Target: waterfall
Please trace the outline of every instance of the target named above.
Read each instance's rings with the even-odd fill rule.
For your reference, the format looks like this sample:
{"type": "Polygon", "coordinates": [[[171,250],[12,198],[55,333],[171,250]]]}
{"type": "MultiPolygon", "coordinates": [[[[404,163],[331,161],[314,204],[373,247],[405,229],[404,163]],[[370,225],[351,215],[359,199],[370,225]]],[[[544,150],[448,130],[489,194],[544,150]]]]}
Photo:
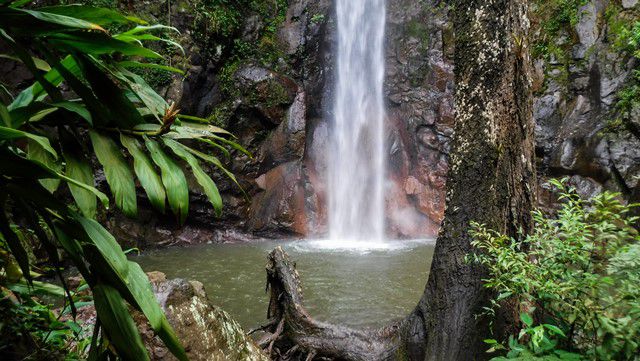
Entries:
{"type": "Polygon", "coordinates": [[[385,0],[336,0],[338,42],[337,47],[337,67],[333,122],[331,129],[331,140],[328,161],[328,183],[329,198],[328,211],[330,239],[335,242],[366,241],[381,242],[385,240],[385,201],[384,197],[385,167],[384,123],[385,111],[383,95],[384,63],[385,0]]]}

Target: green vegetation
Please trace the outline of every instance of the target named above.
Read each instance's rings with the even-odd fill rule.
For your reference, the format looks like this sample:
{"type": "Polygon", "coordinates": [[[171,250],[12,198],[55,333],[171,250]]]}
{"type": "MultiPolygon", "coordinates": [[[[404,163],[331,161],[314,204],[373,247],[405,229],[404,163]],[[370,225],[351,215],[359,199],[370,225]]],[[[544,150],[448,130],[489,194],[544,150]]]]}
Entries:
{"type": "Polygon", "coordinates": [[[219,215],[223,203],[215,183],[202,169],[201,162],[211,163],[235,182],[235,178],[215,156],[189,146],[182,142],[199,143],[227,153],[226,147],[242,150],[229,133],[201,119],[180,114],[150,87],[142,77],[130,70],[143,68],[177,72],[181,70],[153,62],[163,59],[158,53],[143,46],[143,42],[156,41],[172,44],[170,40],[157,35],[161,30],[176,31],[165,26],[147,24],[142,20],[110,9],[85,6],[58,6],[24,9],[21,1],[0,1],[0,36],[12,52],[3,56],[23,63],[37,80],[8,103],[0,105],[0,245],[0,313],[6,316],[0,324],[0,353],[17,357],[34,356],[45,350],[73,349],[77,356],[88,354],[88,359],[106,359],[115,353],[124,359],[144,360],[149,358],[129,310],[136,309],[145,316],[150,326],[179,360],[186,360],[186,355],[155,299],[147,278],[139,265],[128,260],[113,236],[95,220],[99,203],[107,209],[110,199],[95,187],[94,162],[101,166],[116,207],[127,216],[137,216],[136,180],[158,212],[169,210],[180,224],[184,224],[189,208],[189,191],[184,170],[190,171],[219,215]],[[77,303],[86,302],[68,288],[60,271],[69,262],[76,267],[92,292],[98,319],[92,337],[80,337],[75,321],[59,321],[66,312],[75,318],[77,303]],[[65,306],[55,312],[37,293],[44,290],[65,300],[65,306]],[[41,274],[59,277],[62,288],[37,280],[41,274]],[[64,199],[73,199],[74,204],[65,204],[64,199]],[[113,33],[104,29],[124,29],[113,33]]]}
{"type": "Polygon", "coordinates": [[[504,305],[513,306],[521,313],[522,330],[516,335],[512,335],[506,344],[493,340],[485,341],[492,346],[490,351],[507,350],[506,358],[525,359],[554,359],[633,360],[637,355],[640,336],[640,236],[634,226],[639,219],[631,214],[636,205],[624,205],[617,194],[605,192],[588,201],[581,199],[565,180],[555,181],[551,183],[559,190],[562,207],[552,215],[546,215],[539,211],[534,211],[535,231],[521,241],[511,239],[477,224],[472,227],[473,243],[478,252],[468,257],[470,261],[484,265],[489,272],[484,285],[495,292],[496,296],[484,313],[495,317],[497,309],[504,305]]]}
{"type": "MultiPolygon", "coordinates": [[[[64,288],[50,284],[35,281],[30,285],[23,281],[8,284],[6,289],[2,289],[0,304],[0,316],[3,321],[1,332],[3,338],[0,344],[0,352],[8,356],[13,353],[11,347],[22,348],[18,353],[28,355],[28,359],[34,360],[69,359],[67,360],[84,359],[88,357],[91,340],[91,334],[84,334],[82,325],[71,317],[74,309],[92,303],[92,297],[88,291],[88,285],[84,283],[68,293],[73,300],[73,306],[67,303],[56,312],[52,312],[53,305],[43,303],[42,299],[53,298],[61,298],[65,296],[64,288]]],[[[7,244],[0,244],[4,260],[4,266],[11,263],[7,258],[7,244]]]]}
{"type": "Polygon", "coordinates": [[[551,56],[555,56],[559,60],[565,60],[565,54],[570,54],[570,49],[561,44],[557,44],[557,38],[563,29],[569,34],[578,22],[580,18],[580,8],[589,2],[586,0],[554,0],[550,1],[540,0],[533,3],[533,12],[536,18],[539,22],[539,33],[532,42],[532,55],[536,58],[542,57],[547,59],[551,56]]]}
{"type": "Polygon", "coordinates": [[[311,19],[311,22],[315,24],[317,24],[321,23],[325,21],[325,17],[324,14],[314,14],[311,19]]]}
{"type": "Polygon", "coordinates": [[[429,35],[430,35],[428,25],[421,19],[414,19],[406,24],[406,29],[405,33],[409,36],[417,39],[421,41],[422,48],[425,50],[428,49],[430,40],[429,35]]]}
{"type": "Polygon", "coordinates": [[[278,48],[275,38],[278,25],[284,21],[289,0],[242,0],[238,1],[218,0],[198,0],[193,6],[196,16],[194,25],[197,34],[194,39],[204,39],[205,42],[201,44],[205,53],[214,59],[222,58],[227,59],[225,67],[232,66],[234,62],[250,59],[259,61],[266,66],[275,66],[279,58],[284,56],[278,48]],[[242,40],[240,34],[244,20],[252,16],[257,16],[260,25],[255,29],[258,33],[258,39],[255,43],[242,40]]]}
{"type": "MultiPolygon", "coordinates": [[[[640,15],[634,11],[621,14],[620,8],[615,6],[610,6],[607,10],[606,16],[609,28],[609,40],[615,50],[623,54],[628,58],[633,57],[640,60],[640,15]]],[[[612,131],[627,125],[629,121],[629,113],[640,104],[640,70],[636,68],[632,70],[630,81],[618,92],[616,105],[617,117],[611,120],[607,126],[607,130],[612,131]]]]}

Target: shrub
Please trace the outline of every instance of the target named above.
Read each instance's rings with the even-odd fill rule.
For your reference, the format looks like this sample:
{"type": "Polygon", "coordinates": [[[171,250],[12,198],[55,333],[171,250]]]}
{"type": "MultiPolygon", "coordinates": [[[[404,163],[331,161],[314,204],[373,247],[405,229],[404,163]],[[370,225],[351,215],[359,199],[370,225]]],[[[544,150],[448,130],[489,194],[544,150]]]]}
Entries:
{"type": "Polygon", "coordinates": [[[491,316],[507,300],[514,301],[522,311],[521,318],[523,329],[518,335],[514,335],[507,346],[489,339],[493,349],[509,349],[508,358],[541,356],[576,357],[557,350],[562,349],[574,351],[590,359],[603,360],[623,360],[637,358],[640,336],[640,244],[637,230],[633,226],[639,219],[631,214],[635,204],[627,205],[620,202],[618,194],[605,192],[589,200],[582,200],[573,188],[569,187],[566,180],[551,182],[559,191],[562,204],[555,214],[547,215],[540,211],[534,211],[535,230],[521,241],[509,238],[476,223],[472,228],[473,246],[479,251],[469,256],[469,260],[484,265],[490,273],[483,285],[497,293],[486,313],[491,316]]]}

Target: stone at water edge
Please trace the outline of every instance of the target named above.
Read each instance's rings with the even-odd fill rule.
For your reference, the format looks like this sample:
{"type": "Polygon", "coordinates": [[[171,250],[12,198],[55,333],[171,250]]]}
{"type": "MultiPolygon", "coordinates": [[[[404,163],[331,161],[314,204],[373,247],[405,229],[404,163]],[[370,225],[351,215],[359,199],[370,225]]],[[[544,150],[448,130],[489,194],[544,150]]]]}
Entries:
{"type": "MultiPolygon", "coordinates": [[[[168,320],[185,349],[191,361],[225,361],[229,360],[240,361],[265,361],[270,360],[245,332],[236,321],[220,308],[211,304],[207,299],[202,282],[179,279],[167,280],[165,274],[160,272],[148,272],[148,276],[156,298],[164,311],[168,320]]],[[[149,352],[151,360],[160,361],[176,360],[149,326],[145,317],[141,312],[134,311],[133,316],[140,332],[145,346],[149,352]]],[[[93,326],[96,321],[95,307],[90,305],[78,309],[77,321],[82,325],[82,337],[90,337],[93,332],[93,326]]]]}
{"type": "MultiPolygon", "coordinates": [[[[185,348],[190,360],[195,361],[201,360],[216,361],[236,360],[241,361],[265,361],[270,360],[245,332],[236,321],[220,308],[211,304],[207,298],[202,283],[180,279],[167,280],[165,275],[160,272],[149,272],[148,275],[157,299],[166,315],[168,320],[185,348]]],[[[159,338],[154,335],[142,314],[138,313],[134,315],[145,344],[150,353],[151,360],[176,360],[159,338]]]]}

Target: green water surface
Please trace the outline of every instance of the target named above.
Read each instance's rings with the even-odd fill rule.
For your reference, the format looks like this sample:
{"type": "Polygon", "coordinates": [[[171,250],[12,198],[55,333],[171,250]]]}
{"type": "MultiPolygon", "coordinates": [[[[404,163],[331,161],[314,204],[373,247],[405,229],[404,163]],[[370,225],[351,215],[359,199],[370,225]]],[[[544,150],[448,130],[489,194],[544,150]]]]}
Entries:
{"type": "Polygon", "coordinates": [[[170,278],[183,278],[202,282],[211,301],[228,312],[246,329],[252,328],[265,321],[268,299],[265,289],[266,276],[265,269],[267,254],[280,244],[296,263],[302,280],[306,309],[318,320],[339,323],[354,327],[377,327],[408,314],[418,302],[426,283],[435,244],[428,241],[393,241],[393,246],[370,249],[338,249],[319,246],[322,241],[292,241],[284,242],[264,241],[247,244],[214,244],[152,251],[133,258],[147,271],[162,271],[170,278]]]}

